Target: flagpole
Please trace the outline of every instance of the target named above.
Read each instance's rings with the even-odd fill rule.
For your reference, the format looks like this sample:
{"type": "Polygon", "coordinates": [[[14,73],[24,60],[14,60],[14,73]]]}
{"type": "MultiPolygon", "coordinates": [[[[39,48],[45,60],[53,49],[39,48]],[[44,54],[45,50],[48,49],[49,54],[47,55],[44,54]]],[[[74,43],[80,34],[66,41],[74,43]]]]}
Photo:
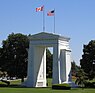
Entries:
{"type": "Polygon", "coordinates": [[[54,10],[54,34],[55,32],[55,8],[54,10]]]}
{"type": "Polygon", "coordinates": [[[45,32],[45,8],[44,6],[43,13],[43,32],[45,32]]]}

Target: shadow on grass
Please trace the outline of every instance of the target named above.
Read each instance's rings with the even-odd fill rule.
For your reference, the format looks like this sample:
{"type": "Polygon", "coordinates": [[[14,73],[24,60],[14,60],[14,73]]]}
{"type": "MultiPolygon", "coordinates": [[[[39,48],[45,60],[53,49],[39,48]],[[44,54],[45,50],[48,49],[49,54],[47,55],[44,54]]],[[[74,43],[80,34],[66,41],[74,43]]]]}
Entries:
{"type": "MultiPolygon", "coordinates": [[[[2,87],[5,88],[3,87],[12,88],[33,88],[35,87],[30,87],[22,86],[19,84],[12,84],[8,85],[4,84],[0,84],[1,89],[2,87]]],[[[46,88],[53,89],[51,87],[43,87],[42,88],[46,88]]],[[[37,87],[35,88],[40,89],[41,87],[37,87]]]]}
{"type": "Polygon", "coordinates": [[[0,87],[5,87],[9,88],[7,87],[12,88],[27,88],[24,86],[22,86],[18,84],[12,84],[8,85],[4,84],[0,84],[0,87]]]}

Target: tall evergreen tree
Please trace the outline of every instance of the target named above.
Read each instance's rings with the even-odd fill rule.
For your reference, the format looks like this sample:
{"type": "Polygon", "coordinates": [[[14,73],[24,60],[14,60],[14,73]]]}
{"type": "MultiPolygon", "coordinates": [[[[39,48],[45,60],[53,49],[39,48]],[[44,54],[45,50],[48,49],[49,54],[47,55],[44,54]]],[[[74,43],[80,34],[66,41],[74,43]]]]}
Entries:
{"type": "Polygon", "coordinates": [[[83,52],[82,59],[80,61],[81,68],[85,71],[84,72],[88,74],[89,79],[93,79],[95,76],[95,40],[91,40],[87,45],[84,45],[83,49],[84,47],[83,52]]]}

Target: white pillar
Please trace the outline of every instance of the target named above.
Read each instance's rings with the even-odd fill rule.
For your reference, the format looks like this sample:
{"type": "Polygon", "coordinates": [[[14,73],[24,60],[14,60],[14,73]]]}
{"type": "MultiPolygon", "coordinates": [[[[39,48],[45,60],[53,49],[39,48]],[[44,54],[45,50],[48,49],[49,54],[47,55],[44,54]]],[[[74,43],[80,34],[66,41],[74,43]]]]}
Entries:
{"type": "Polygon", "coordinates": [[[53,46],[53,75],[52,79],[53,77],[52,83],[55,84],[59,84],[60,82],[60,67],[59,63],[60,65],[59,54],[59,46],[57,44],[53,46]]]}
{"type": "Polygon", "coordinates": [[[60,75],[61,83],[65,81],[66,81],[66,58],[65,51],[59,50],[61,51],[60,54],[60,70],[61,68],[60,73],[61,77],[60,75]]]}
{"type": "Polygon", "coordinates": [[[29,45],[28,56],[28,63],[27,76],[27,80],[23,83],[21,84],[24,86],[29,87],[33,87],[34,80],[33,76],[34,72],[34,61],[33,63],[34,57],[33,58],[34,52],[34,48],[36,47],[32,46],[31,41],[29,45]]]}
{"type": "Polygon", "coordinates": [[[21,85],[24,85],[28,87],[46,87],[46,48],[41,46],[34,46],[36,45],[32,46],[31,43],[29,48],[28,55],[28,69],[27,80],[21,85]]]}
{"type": "Polygon", "coordinates": [[[71,77],[70,78],[71,70],[71,51],[70,50],[62,49],[61,52],[61,65],[60,63],[61,67],[60,65],[61,73],[60,71],[61,75],[60,73],[61,77],[61,82],[64,83],[69,83],[71,81],[69,81],[71,77]]]}
{"type": "Polygon", "coordinates": [[[70,83],[68,82],[72,82],[70,81],[71,79],[70,80],[71,77],[71,50],[66,50],[66,55],[65,53],[66,57],[66,79],[67,77],[66,82],[70,83]]]}
{"type": "Polygon", "coordinates": [[[40,46],[36,48],[34,58],[35,59],[34,62],[35,62],[34,65],[35,66],[34,69],[34,80],[35,86],[33,87],[46,87],[46,48],[44,47],[40,47],[40,46]]]}

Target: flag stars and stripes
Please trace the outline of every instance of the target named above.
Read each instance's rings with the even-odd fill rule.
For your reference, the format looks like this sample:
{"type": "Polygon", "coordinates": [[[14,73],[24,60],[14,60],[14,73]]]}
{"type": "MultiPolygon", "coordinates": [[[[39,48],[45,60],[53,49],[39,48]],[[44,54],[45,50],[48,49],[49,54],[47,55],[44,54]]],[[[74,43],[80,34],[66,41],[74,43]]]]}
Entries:
{"type": "Polygon", "coordinates": [[[47,16],[54,16],[54,12],[55,12],[53,9],[51,12],[50,10],[47,14],[47,16]]]}

